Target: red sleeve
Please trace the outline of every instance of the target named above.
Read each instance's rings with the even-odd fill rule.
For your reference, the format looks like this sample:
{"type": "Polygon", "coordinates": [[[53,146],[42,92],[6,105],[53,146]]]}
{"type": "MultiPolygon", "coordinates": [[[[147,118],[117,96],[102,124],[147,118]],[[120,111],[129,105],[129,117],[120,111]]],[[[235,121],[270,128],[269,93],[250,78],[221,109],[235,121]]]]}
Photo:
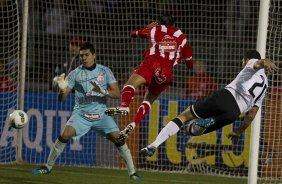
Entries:
{"type": "Polygon", "coordinates": [[[184,61],[186,65],[187,68],[189,69],[193,69],[192,53],[192,49],[188,43],[188,42],[184,45],[183,50],[183,55],[184,61]]]}
{"type": "Polygon", "coordinates": [[[149,38],[150,38],[150,34],[152,29],[152,27],[146,27],[144,28],[131,31],[130,36],[133,37],[149,38]]]}

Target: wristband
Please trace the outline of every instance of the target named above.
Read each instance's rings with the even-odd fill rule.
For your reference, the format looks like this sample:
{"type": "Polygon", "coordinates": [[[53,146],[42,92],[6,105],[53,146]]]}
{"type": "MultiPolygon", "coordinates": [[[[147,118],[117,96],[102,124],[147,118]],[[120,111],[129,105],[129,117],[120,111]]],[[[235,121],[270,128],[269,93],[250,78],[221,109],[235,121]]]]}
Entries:
{"type": "Polygon", "coordinates": [[[106,88],[103,93],[106,95],[109,95],[109,92],[106,88]]]}

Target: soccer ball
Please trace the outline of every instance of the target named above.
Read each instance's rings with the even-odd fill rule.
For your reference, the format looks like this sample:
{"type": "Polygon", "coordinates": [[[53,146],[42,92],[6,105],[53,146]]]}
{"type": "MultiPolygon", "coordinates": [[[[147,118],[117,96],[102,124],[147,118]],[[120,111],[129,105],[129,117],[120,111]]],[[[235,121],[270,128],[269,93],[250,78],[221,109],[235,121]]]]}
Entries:
{"type": "Polygon", "coordinates": [[[28,121],[28,117],[26,113],[24,111],[20,110],[14,110],[9,116],[9,120],[12,127],[16,129],[20,129],[24,127],[26,125],[28,121]]]}

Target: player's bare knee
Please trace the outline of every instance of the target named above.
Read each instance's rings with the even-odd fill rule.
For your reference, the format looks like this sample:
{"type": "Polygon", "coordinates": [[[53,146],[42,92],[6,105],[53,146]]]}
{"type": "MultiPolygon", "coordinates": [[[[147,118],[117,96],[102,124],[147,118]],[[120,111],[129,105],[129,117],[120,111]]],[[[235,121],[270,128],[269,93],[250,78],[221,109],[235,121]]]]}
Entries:
{"type": "Polygon", "coordinates": [[[75,136],[76,133],[74,128],[70,126],[66,126],[64,129],[62,135],[61,133],[61,137],[65,140],[68,140],[75,136]]]}
{"type": "Polygon", "coordinates": [[[117,132],[113,132],[111,134],[110,132],[107,136],[107,139],[114,143],[114,144],[118,144],[122,141],[119,139],[119,133],[117,132]]]}
{"type": "Polygon", "coordinates": [[[63,132],[61,136],[63,138],[61,139],[68,140],[72,138],[72,137],[69,133],[65,132],[63,132]]]}
{"type": "Polygon", "coordinates": [[[65,138],[64,138],[61,136],[59,136],[58,139],[61,143],[66,143],[70,140],[65,138]]]}
{"type": "Polygon", "coordinates": [[[159,94],[153,94],[152,92],[148,91],[147,91],[144,97],[144,101],[146,101],[150,103],[150,105],[153,104],[154,101],[158,98],[159,94]]]}
{"type": "Polygon", "coordinates": [[[190,107],[188,107],[188,108],[178,115],[178,117],[181,121],[185,123],[190,121],[196,118],[192,115],[192,114],[190,110],[190,107]]]}
{"type": "Polygon", "coordinates": [[[124,145],[125,144],[125,140],[120,140],[120,139],[115,143],[114,143],[116,147],[120,147],[124,145]]]}

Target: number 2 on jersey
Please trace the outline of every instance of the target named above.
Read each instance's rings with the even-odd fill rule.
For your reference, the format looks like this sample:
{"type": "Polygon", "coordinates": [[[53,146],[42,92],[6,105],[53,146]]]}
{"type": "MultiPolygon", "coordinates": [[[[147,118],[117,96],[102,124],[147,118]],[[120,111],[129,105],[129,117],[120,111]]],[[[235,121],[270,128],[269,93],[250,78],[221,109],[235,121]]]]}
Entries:
{"type": "Polygon", "coordinates": [[[260,83],[257,82],[253,84],[253,86],[248,90],[252,97],[255,98],[254,104],[255,103],[256,103],[258,99],[262,96],[267,87],[267,85],[265,85],[265,82],[263,76],[261,76],[261,77],[263,81],[260,83]],[[260,94],[256,97],[256,95],[254,93],[255,88],[258,88],[256,87],[261,87],[263,88],[260,94]]]}

